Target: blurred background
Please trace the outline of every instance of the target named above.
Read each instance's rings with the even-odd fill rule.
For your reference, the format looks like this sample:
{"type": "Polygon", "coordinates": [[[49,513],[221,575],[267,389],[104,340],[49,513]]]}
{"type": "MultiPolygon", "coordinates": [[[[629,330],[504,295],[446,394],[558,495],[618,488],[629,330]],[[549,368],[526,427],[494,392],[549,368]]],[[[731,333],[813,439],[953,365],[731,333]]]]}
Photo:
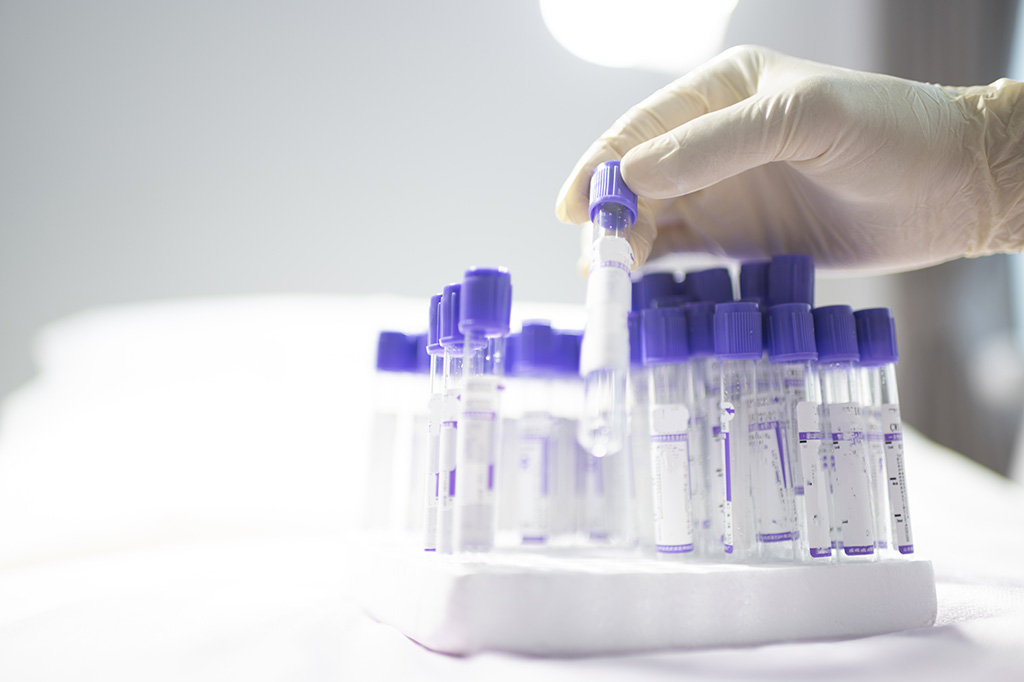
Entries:
{"type": "MultiPolygon", "coordinates": [[[[88,3],[5,0],[0,10],[0,395],[9,394],[33,376],[32,336],[51,321],[96,306],[163,299],[269,293],[395,294],[425,299],[471,264],[504,264],[513,272],[518,300],[582,303],[584,284],[576,269],[578,230],[557,223],[552,209],[559,186],[583,150],[629,106],[727,46],[751,42],[841,66],[954,85],[984,84],[1003,76],[1024,78],[1021,21],[1015,0],[797,0],[705,2],[630,2],[633,22],[623,23],[611,3],[563,1],[491,3],[472,2],[205,2],[145,3],[105,0],[88,3]]],[[[897,316],[902,353],[900,377],[905,419],[925,434],[1001,473],[1011,473],[1024,403],[1021,327],[1024,285],[1019,256],[962,261],[894,277],[820,282],[818,301],[891,306],[897,316]]]]}

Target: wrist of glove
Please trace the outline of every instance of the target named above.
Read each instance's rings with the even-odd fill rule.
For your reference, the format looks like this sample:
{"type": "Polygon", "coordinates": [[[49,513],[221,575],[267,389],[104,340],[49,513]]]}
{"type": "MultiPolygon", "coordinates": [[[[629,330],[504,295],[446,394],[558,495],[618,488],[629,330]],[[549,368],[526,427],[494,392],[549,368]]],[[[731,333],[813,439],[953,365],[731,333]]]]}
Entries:
{"type": "Polygon", "coordinates": [[[1024,85],[1006,79],[984,87],[952,88],[817,64],[753,46],[732,49],[628,110],[582,157],[559,193],[556,211],[562,221],[582,225],[587,219],[587,188],[594,166],[621,157],[623,178],[640,197],[638,219],[629,236],[638,263],[668,251],[702,251],[730,258],[762,257],[783,252],[811,253],[822,267],[893,270],[921,267],[958,257],[1024,250],[1024,109],[1019,106],[1024,85]]]}

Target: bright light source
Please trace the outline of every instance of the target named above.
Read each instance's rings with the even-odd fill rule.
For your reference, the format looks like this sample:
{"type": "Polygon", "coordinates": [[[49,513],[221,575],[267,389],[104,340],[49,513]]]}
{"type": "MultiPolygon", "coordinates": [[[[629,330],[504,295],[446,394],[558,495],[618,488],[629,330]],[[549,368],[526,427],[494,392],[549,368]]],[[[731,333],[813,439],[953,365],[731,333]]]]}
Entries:
{"type": "Polygon", "coordinates": [[[631,0],[627,2],[607,0],[540,0],[542,17],[550,32],[569,52],[582,59],[601,66],[644,68],[678,74],[686,72],[719,52],[731,14],[738,0],[631,0]]]}

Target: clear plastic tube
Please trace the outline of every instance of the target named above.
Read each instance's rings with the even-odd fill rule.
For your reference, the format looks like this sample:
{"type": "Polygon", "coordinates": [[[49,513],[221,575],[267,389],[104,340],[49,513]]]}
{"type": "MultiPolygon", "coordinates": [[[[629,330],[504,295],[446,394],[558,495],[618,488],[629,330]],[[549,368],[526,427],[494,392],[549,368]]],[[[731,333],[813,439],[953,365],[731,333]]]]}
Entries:
{"type": "Polygon", "coordinates": [[[791,469],[794,473],[794,498],[798,535],[795,557],[799,562],[832,562],[831,532],[829,451],[823,447],[820,411],[820,389],[814,361],[804,361],[780,363],[775,366],[784,397],[787,441],[791,469]]]}
{"type": "Polygon", "coordinates": [[[862,394],[871,418],[874,438],[869,440],[877,449],[875,456],[881,456],[881,499],[876,499],[877,507],[883,511],[879,523],[879,534],[886,533],[887,539],[892,541],[888,556],[913,554],[914,550],[910,511],[907,496],[903,443],[903,434],[899,403],[895,364],[888,363],[880,366],[861,368],[862,394]]]}
{"type": "Polygon", "coordinates": [[[430,361],[430,397],[428,402],[427,441],[427,456],[425,484],[424,530],[423,547],[425,551],[431,552],[436,551],[437,544],[439,499],[441,491],[440,470],[440,434],[443,409],[444,355],[432,354],[430,361]]]}
{"type": "Polygon", "coordinates": [[[717,416],[718,424],[713,432],[716,448],[715,476],[720,482],[715,492],[721,496],[714,501],[718,511],[719,525],[722,531],[718,556],[732,561],[750,561],[755,555],[753,507],[750,474],[750,461],[749,432],[755,415],[756,383],[755,360],[722,359],[721,364],[721,399],[717,416]]]}
{"type": "Polygon", "coordinates": [[[765,356],[756,363],[757,393],[750,432],[751,486],[754,498],[755,526],[758,556],[763,561],[792,561],[797,533],[794,502],[794,480],[786,433],[785,403],[779,379],[765,356]]]}
{"type": "Polygon", "coordinates": [[[495,475],[500,437],[500,385],[505,339],[501,336],[489,338],[482,333],[470,330],[466,331],[463,355],[463,378],[459,400],[456,457],[458,476],[458,490],[454,506],[454,548],[460,552],[484,552],[493,548],[497,526],[495,486],[495,475]]]}
{"type": "Polygon", "coordinates": [[[558,442],[554,419],[549,408],[548,398],[552,392],[552,381],[536,377],[520,379],[519,386],[523,395],[525,408],[518,424],[516,480],[518,499],[518,528],[521,543],[525,545],[543,545],[548,543],[552,534],[554,479],[558,442]]]}
{"type": "Polygon", "coordinates": [[[439,464],[440,492],[438,502],[436,551],[440,553],[449,553],[453,552],[454,499],[456,488],[456,455],[458,428],[458,397],[462,379],[463,360],[460,352],[445,346],[443,360],[443,387],[441,403],[441,417],[438,440],[439,444],[439,464]]]}
{"type": "Polygon", "coordinates": [[[649,372],[640,365],[631,365],[629,373],[629,448],[633,471],[637,536],[641,551],[655,553],[655,537],[652,495],[652,478],[649,431],[649,372]]]}
{"type": "Polygon", "coordinates": [[[876,560],[875,541],[876,537],[873,494],[866,447],[864,413],[860,398],[856,369],[851,361],[820,362],[818,368],[825,421],[826,443],[831,442],[830,466],[832,483],[833,532],[840,562],[876,560]]]}
{"type": "Polygon", "coordinates": [[[691,554],[695,548],[694,518],[692,502],[695,482],[689,447],[692,397],[688,363],[654,364],[648,368],[649,390],[649,421],[652,498],[655,546],[659,557],[677,557],[691,554]]]}

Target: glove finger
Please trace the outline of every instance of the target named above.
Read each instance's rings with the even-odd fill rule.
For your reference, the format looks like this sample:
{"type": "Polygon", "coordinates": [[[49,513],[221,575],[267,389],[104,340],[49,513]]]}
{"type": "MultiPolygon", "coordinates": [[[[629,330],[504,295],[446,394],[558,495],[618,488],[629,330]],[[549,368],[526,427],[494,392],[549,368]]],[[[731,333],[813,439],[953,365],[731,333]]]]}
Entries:
{"type": "Polygon", "coordinates": [[[560,190],[556,202],[556,215],[561,222],[580,224],[588,220],[589,184],[594,168],[605,161],[620,159],[635,146],[662,135],[710,111],[715,111],[739,102],[755,93],[762,73],[768,63],[779,59],[781,55],[762,48],[743,46],[727,51],[661,89],[631,108],[594,142],[578,161],[560,190]]]}
{"type": "Polygon", "coordinates": [[[649,198],[670,198],[694,192],[753,168],[775,161],[806,161],[824,155],[836,138],[835,131],[829,130],[829,122],[837,120],[836,114],[827,110],[839,102],[826,100],[832,96],[826,87],[812,81],[807,85],[766,97],[752,97],[733,105],[697,118],[630,150],[622,159],[623,178],[634,191],[649,198]]]}

